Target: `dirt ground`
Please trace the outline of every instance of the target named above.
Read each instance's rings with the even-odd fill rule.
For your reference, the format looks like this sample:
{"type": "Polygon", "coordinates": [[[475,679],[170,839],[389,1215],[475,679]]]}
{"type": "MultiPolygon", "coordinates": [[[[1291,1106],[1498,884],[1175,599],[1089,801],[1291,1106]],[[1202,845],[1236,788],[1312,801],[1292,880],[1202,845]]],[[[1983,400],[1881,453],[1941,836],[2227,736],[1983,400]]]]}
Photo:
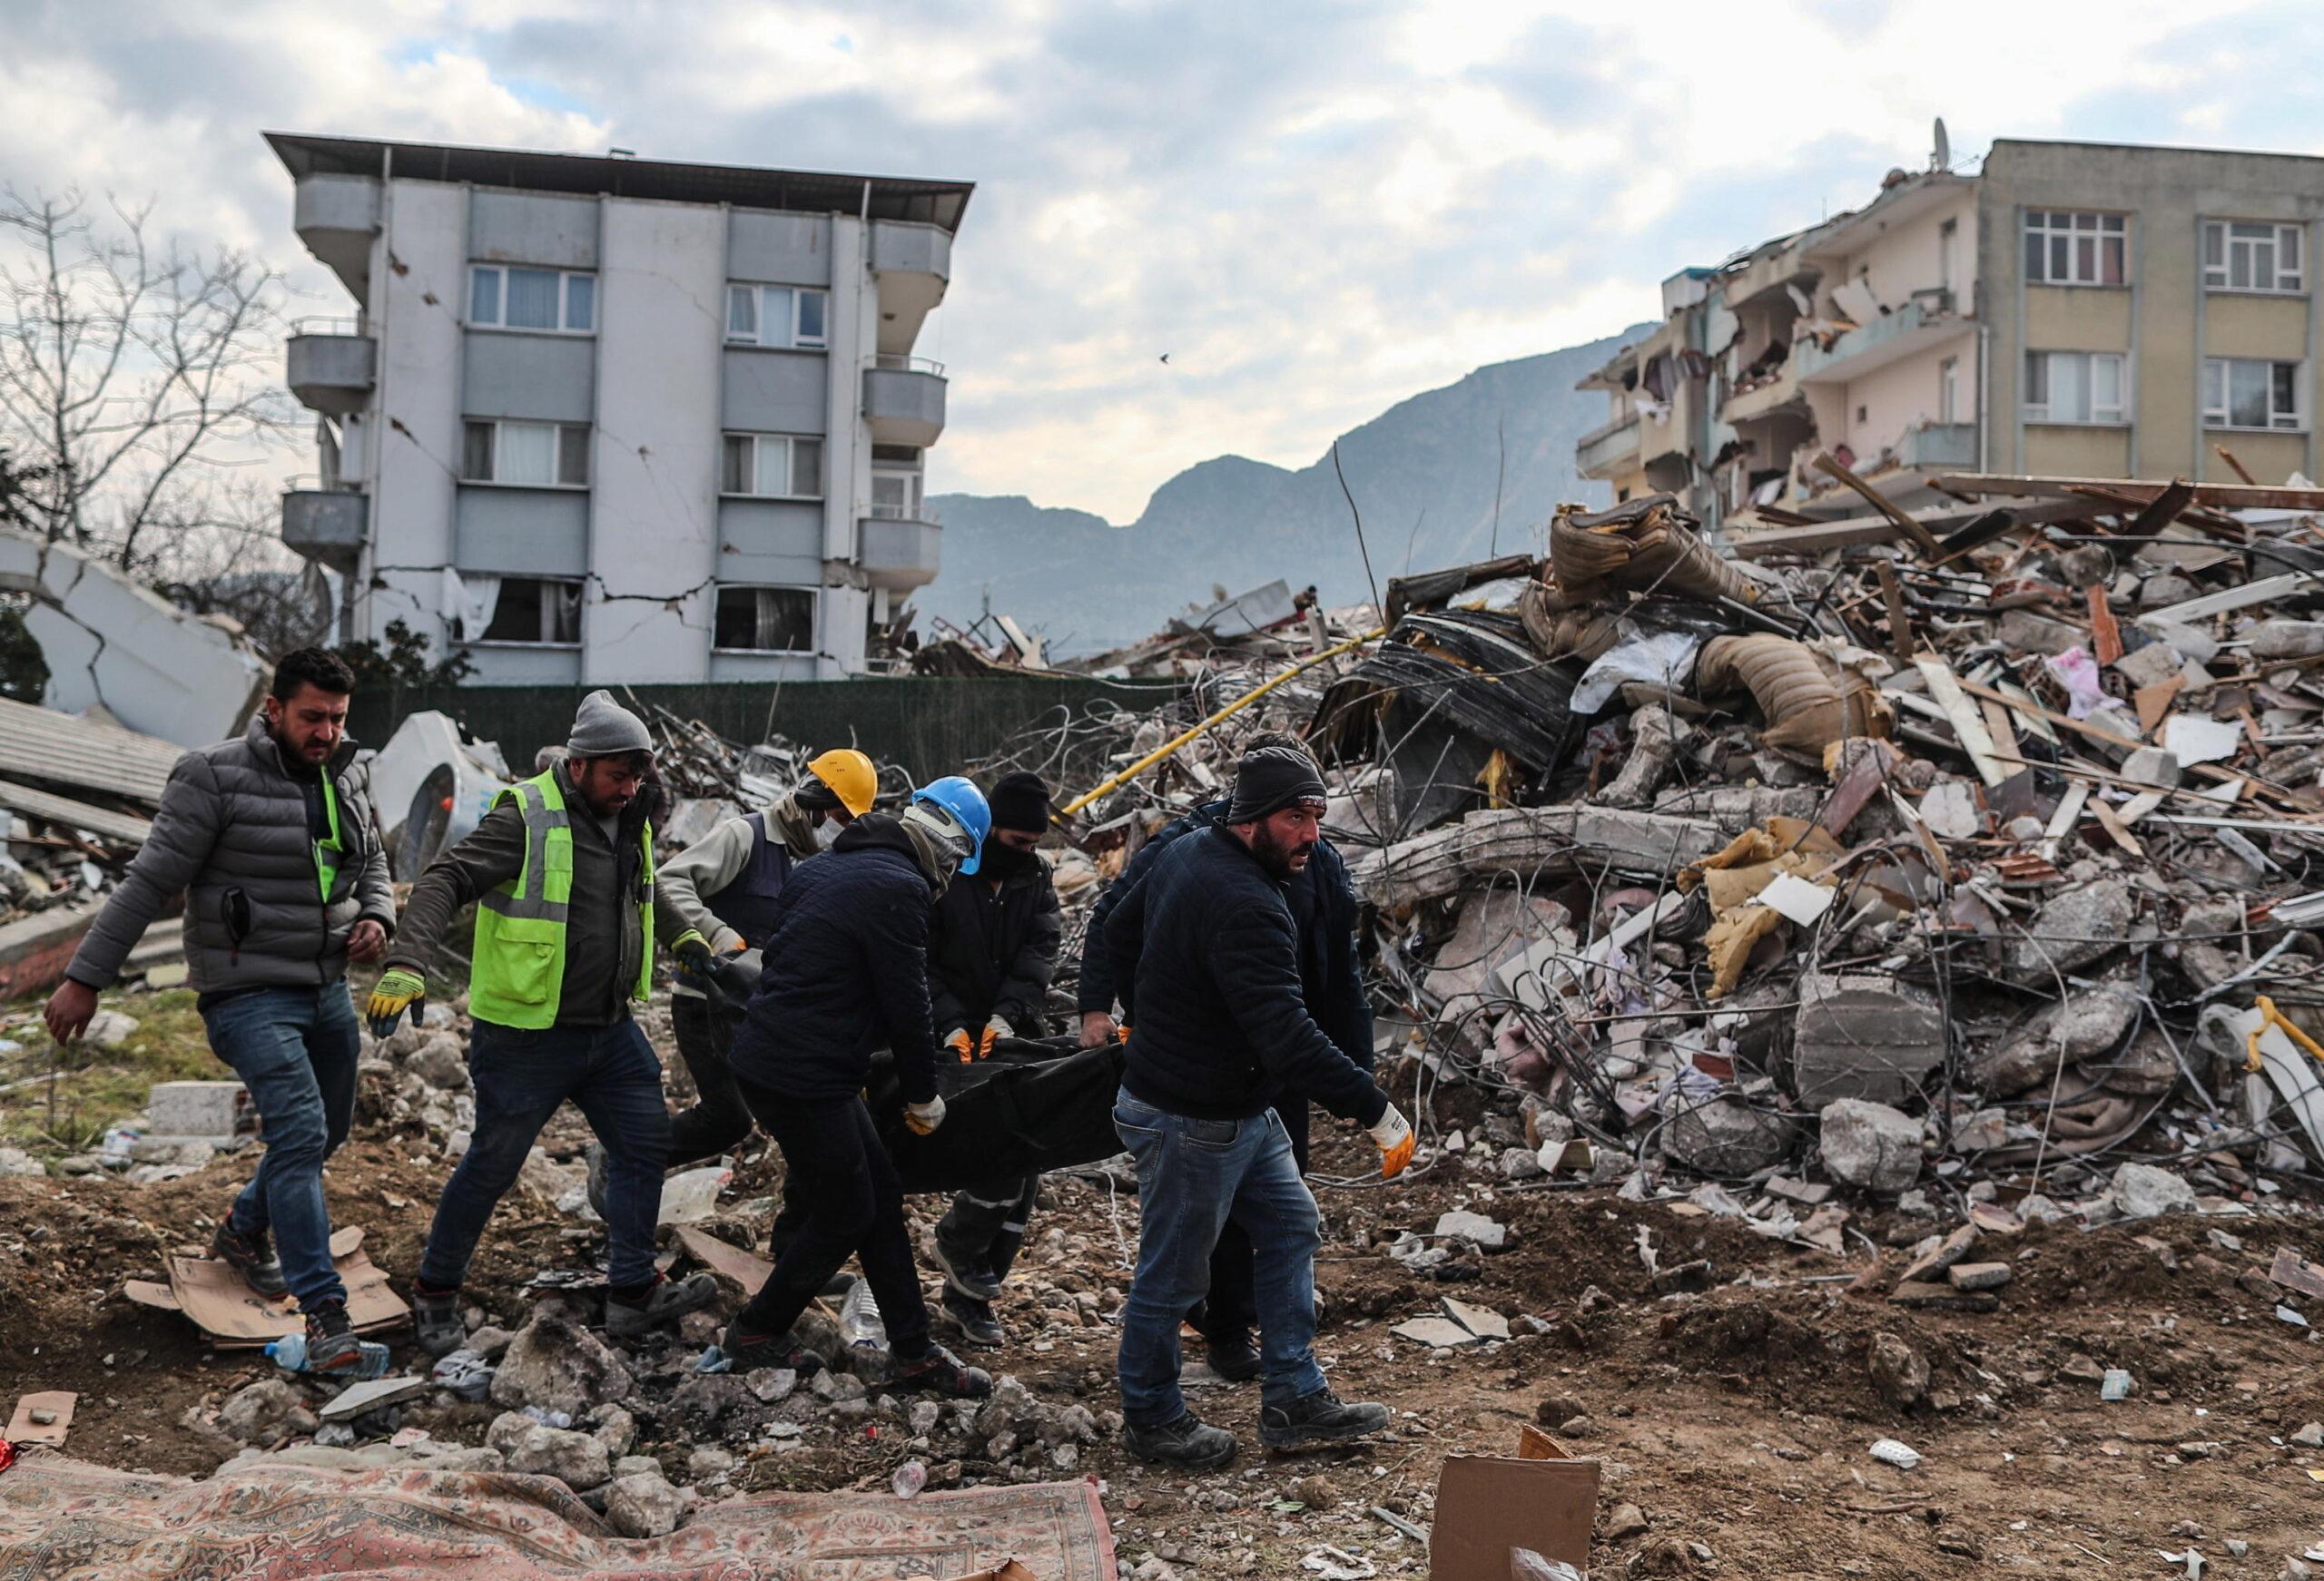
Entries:
{"type": "MultiPolygon", "coordinates": [[[[1400,1413],[1393,1434],[1368,1446],[1280,1458],[1256,1448],[1256,1386],[1207,1386],[1191,1396],[1202,1414],[1238,1431],[1246,1453],[1224,1473],[1191,1479],[1143,1468],[1109,1441],[1083,1456],[1115,1518],[1125,1575],[1150,1555],[1189,1575],[1307,1576],[1300,1559],[1324,1543],[1365,1556],[1384,1573],[1423,1571],[1424,1556],[1369,1512],[1376,1506],[1423,1522],[1446,1455],[1510,1450],[1521,1423],[1541,1421],[1604,1468],[1594,1574],[1898,1578],[1999,1571],[2073,1576],[2183,1574],[2158,1556],[2199,1547],[2214,1578],[2268,1577],[2324,1537],[2324,1454],[2287,1441],[2324,1409],[2315,1332],[2280,1320],[2264,1271],[2279,1245],[2324,1258],[2324,1224],[2307,1213],[2175,1218],[2086,1232],[2059,1224],[1988,1239],[1979,1255],[2014,1266],[1997,1312],[1907,1311],[1885,1299],[1905,1254],[1845,1261],[1761,1238],[1683,1204],[1629,1204],[1604,1188],[1489,1184],[1448,1163],[1389,1186],[1320,1188],[1326,1237],[1317,1280],[1329,1302],[1319,1349],[1342,1396],[1385,1400],[1400,1413]],[[1454,1206],[1487,1213],[1512,1231],[1509,1251],[1457,1261],[1452,1283],[1408,1273],[1377,1247],[1454,1206]],[[1543,1327],[1504,1342],[1432,1353],[1388,1331],[1451,1294],[1543,1327]],[[1876,1334],[1902,1340],[1932,1369],[1928,1399],[1906,1411],[1884,1401],[1866,1363],[1876,1334]],[[1644,1228],[1666,1265],[1708,1258],[1710,1284],[1699,1293],[1657,1295],[1636,1247],[1644,1228]],[[1925,1457],[1911,1472],[1874,1461],[1869,1445],[1899,1438],[1925,1457]],[[2103,1404],[2093,1367],[2129,1370],[2137,1391],[2103,1404]],[[1637,1505],[1646,1529],[1609,1541],[1614,1511],[1637,1505]]],[[[106,1464],[202,1475],[231,1451],[199,1427],[199,1413],[266,1370],[262,1357],[208,1350],[183,1319],[128,1303],[123,1281],[158,1276],[163,1253],[202,1245],[248,1163],[227,1157],[182,1180],[138,1188],[113,1179],[0,1179],[0,1400],[35,1388],[81,1393],[69,1452],[106,1464]]],[[[1136,1200],[1096,1179],[1055,1178],[1002,1309],[1011,1342],[984,1362],[1052,1399],[1112,1408],[1113,1327],[1074,1308],[1078,1291],[1116,1306],[1136,1240],[1136,1200]]],[[[370,1255],[406,1288],[446,1166],[428,1139],[367,1124],[329,1170],[334,1222],[365,1226],[370,1255]]],[[[497,1320],[521,1320],[520,1282],[540,1269],[591,1267],[602,1239],[539,1200],[515,1196],[489,1228],[470,1293],[497,1320]]],[[[861,1427],[853,1434],[752,1460],[746,1487],[877,1487],[903,1452],[861,1427]]],[[[1317,1173],[1353,1176],[1377,1158],[1360,1134],[1319,1120],[1317,1173]]],[[[752,1145],[729,1203],[764,1195],[779,1167],[752,1145]]],[[[480,1442],[487,1408],[424,1415],[439,1436],[480,1442]]],[[[1858,1214],[1875,1241],[1906,1240],[1924,1225],[1858,1214]]],[[[576,1151],[584,1134],[568,1112],[547,1137],[553,1154],[576,1151]]],[[[651,1446],[678,1468],[685,1446],[651,1446]]]]}

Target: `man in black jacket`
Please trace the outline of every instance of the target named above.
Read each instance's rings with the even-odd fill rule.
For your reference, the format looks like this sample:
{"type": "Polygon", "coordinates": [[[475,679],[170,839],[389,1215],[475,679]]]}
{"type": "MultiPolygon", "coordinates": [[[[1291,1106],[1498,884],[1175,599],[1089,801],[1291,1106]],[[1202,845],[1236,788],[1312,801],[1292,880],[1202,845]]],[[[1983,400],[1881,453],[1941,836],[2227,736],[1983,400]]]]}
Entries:
{"type": "Polygon", "coordinates": [[[862,1095],[875,1047],[891,1048],[911,1128],[926,1135],[943,1122],[930,1008],[927,954],[931,899],[960,871],[974,873],[990,816],[980,792],[957,776],[923,788],[901,819],[874,814],[852,823],[825,855],[795,869],[777,897],[763,953],[764,970],[733,1050],[732,1069],[751,1115],[775,1140],[785,1160],[785,1199],[800,1209],[798,1229],[761,1288],[729,1325],[722,1346],[738,1371],[770,1366],[812,1373],[822,1362],[793,1332],[793,1324],[852,1253],[860,1259],[886,1328],[899,1387],[966,1398],[990,1393],[990,1378],[931,1343],[897,1173],[862,1095]]]}
{"type": "Polygon", "coordinates": [[[1313,1257],[1320,1240],[1316,1207],[1297,1171],[1285,1129],[1270,1107],[1288,1087],[1369,1128],[1392,1177],[1411,1160],[1413,1131],[1382,1090],[1319,1029],[1305,1007],[1296,935],[1283,888],[1313,857],[1325,791],[1313,761],[1299,751],[1264,747],[1245,754],[1224,823],[1177,841],[1109,916],[1106,940],[1131,1027],[1115,1124],[1137,1164],[1142,1212],[1138,1263],[1124,1313],[1118,1367],[1129,1448],[1142,1458],[1200,1469],[1224,1464],[1237,1448],[1231,1433],[1202,1423],[1186,1406],[1178,1388],[1178,1323],[1207,1288],[1209,1258],[1229,1218],[1244,1226],[1257,1252],[1256,1297],[1264,1366],[1260,1437],[1275,1448],[1360,1437],[1387,1425],[1385,1407],[1341,1403],[1326,1385],[1314,1355],[1313,1257]]]}
{"type": "MultiPolygon", "coordinates": [[[[1334,1046],[1367,1072],[1374,1064],[1374,1019],[1357,951],[1358,904],[1344,859],[1329,840],[1318,836],[1306,865],[1284,888],[1297,935],[1303,996],[1309,1013],[1334,1046]]],[[[1089,918],[1078,985],[1081,1046],[1098,1046],[1116,1036],[1114,967],[1103,944],[1107,921],[1122,899],[1137,888],[1172,843],[1220,823],[1230,805],[1223,799],[1203,805],[1160,830],[1145,844],[1098,900],[1089,918]]],[[[1256,1262],[1251,1240],[1239,1225],[1231,1221],[1222,1232],[1211,1262],[1209,1293],[1188,1319],[1204,1337],[1212,1370],[1238,1383],[1257,1377],[1262,1365],[1250,1331],[1257,1318],[1254,1287],[1256,1262]]],[[[1309,1102],[1306,1094],[1289,1090],[1275,1105],[1303,1176],[1308,1168],[1309,1102]]],[[[1297,736],[1270,731],[1251,738],[1251,748],[1275,747],[1306,752],[1297,736]]]]}
{"type": "MultiPolygon", "coordinates": [[[[964,1064],[989,1056],[1000,1038],[1047,1036],[1046,997],[1055,969],[1062,929],[1060,907],[1049,865],[1035,850],[1049,822],[1049,790],[1036,774],[1021,771],[1002,776],[989,794],[993,826],[976,876],[951,883],[935,903],[931,927],[930,964],[934,1025],[947,1050],[964,1064]]],[[[935,1256],[946,1280],[945,1311],[968,1343],[989,1349],[1005,1339],[992,1306],[1023,1242],[1039,1177],[1027,1176],[985,1181],[958,1193],[934,1235],[935,1256]]]]}

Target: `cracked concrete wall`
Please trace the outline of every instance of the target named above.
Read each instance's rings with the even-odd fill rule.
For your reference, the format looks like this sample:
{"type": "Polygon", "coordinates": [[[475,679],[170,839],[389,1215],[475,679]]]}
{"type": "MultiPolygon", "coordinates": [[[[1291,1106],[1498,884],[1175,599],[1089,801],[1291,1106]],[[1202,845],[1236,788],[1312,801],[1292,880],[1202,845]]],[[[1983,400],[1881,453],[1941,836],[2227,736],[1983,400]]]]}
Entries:
{"type": "Polygon", "coordinates": [[[380,337],[379,416],[373,437],[372,542],[363,566],[368,591],[356,601],[355,635],[379,638],[397,617],[440,645],[448,634],[443,606],[442,566],[452,562],[458,471],[460,455],[468,203],[467,190],[433,182],[398,180],[388,183],[383,226],[372,266],[374,331],[380,337]]]}
{"type": "Polygon", "coordinates": [[[610,198],[602,200],[597,430],[594,436],[591,569],[596,578],[585,615],[583,682],[699,681],[707,672],[718,556],[716,496],[723,437],[718,408],[724,337],[725,213],[705,206],[610,198]]]}
{"type": "Polygon", "coordinates": [[[68,547],[12,531],[0,531],[0,590],[28,594],[34,599],[25,622],[51,672],[45,705],[74,713],[101,704],[127,728],[187,747],[208,745],[240,733],[270,674],[262,657],[247,642],[221,626],[180,610],[141,584],[68,547]]]}

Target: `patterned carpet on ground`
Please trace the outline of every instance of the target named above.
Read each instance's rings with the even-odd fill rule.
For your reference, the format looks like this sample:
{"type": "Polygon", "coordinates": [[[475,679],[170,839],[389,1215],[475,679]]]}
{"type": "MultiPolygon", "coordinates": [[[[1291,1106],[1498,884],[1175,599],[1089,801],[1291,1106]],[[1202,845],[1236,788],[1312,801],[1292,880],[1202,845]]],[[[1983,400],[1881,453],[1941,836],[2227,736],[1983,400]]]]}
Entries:
{"type": "Polygon", "coordinates": [[[622,1539],[560,1483],[544,1477],[399,1468],[349,1472],[268,1464],[201,1482],[108,1470],[47,1451],[31,1450],[0,1477],[0,1581],[417,1581],[438,1576],[479,1581],[884,1581],[924,1576],[950,1581],[1017,1559],[1039,1581],[1117,1581],[1108,1526],[1093,1486],[1078,1482],[928,1493],[908,1502],[888,1494],[774,1494],[707,1507],[678,1532],[658,1539],[622,1539]]]}

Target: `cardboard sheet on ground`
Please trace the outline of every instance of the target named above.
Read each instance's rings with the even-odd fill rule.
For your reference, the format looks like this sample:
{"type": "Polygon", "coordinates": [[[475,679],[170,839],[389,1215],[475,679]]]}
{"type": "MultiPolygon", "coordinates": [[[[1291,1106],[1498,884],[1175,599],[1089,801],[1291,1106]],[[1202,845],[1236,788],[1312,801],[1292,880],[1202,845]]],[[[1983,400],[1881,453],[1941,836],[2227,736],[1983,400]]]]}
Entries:
{"type": "Polygon", "coordinates": [[[721,1240],[692,1225],[676,1226],[675,1235],[687,1252],[710,1271],[741,1288],[747,1294],[755,1294],[773,1272],[773,1264],[768,1260],[721,1240]]]}
{"type": "MultiPolygon", "coordinates": [[[[164,1260],[169,1282],[127,1281],[123,1291],[130,1300],[162,1310],[182,1311],[223,1348],[250,1348],[302,1331],[303,1321],[290,1296],[270,1301],[251,1291],[236,1271],[216,1260],[173,1256],[164,1260]]],[[[387,1275],[362,1252],[363,1230],[350,1225],[335,1232],[330,1242],[335,1266],[349,1292],[349,1319],[357,1332],[370,1332],[409,1321],[409,1306],[389,1288],[387,1275]]]]}
{"type": "Polygon", "coordinates": [[[58,1390],[28,1393],[19,1398],[5,1436],[9,1442],[61,1445],[64,1443],[78,1395],[72,1391],[58,1390]]]}
{"type": "Polygon", "coordinates": [[[353,1472],[262,1464],[202,1482],[116,1472],[35,1449],[0,1478],[0,1575],[105,1576],[108,1581],[177,1581],[243,1575],[495,1581],[720,1581],[747,1576],[768,1581],[872,1581],[997,1572],[1008,1581],[1118,1581],[1109,1528],[1094,1486],[1081,1482],[924,1493],[908,1503],[888,1494],[778,1494],[719,1503],[665,1538],[623,1540],[561,1483],[546,1477],[394,1468],[353,1472]]]}
{"type": "Polygon", "coordinates": [[[1441,1470],[1431,1536],[1429,1574],[1433,1581],[1508,1581],[1512,1549],[1525,1548],[1586,1571],[1601,1471],[1598,1460],[1574,1458],[1545,1433],[1522,1426],[1516,1458],[1459,1456],[1446,1458],[1441,1470]]]}

